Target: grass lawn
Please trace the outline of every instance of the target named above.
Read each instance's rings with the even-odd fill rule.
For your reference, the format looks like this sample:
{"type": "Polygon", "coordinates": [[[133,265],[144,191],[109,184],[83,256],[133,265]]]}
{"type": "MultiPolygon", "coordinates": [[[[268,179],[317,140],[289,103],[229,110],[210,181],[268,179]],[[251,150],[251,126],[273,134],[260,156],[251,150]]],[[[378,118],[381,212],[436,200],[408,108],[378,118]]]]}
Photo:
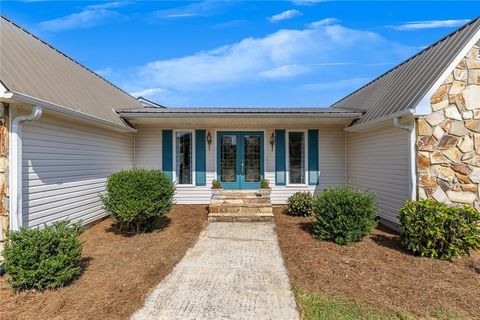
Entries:
{"type": "Polygon", "coordinates": [[[10,288],[4,277],[0,277],[0,319],[128,319],[134,311],[141,307],[150,292],[173,268],[186,252],[196,241],[205,224],[207,213],[206,206],[186,206],[176,205],[164,221],[164,228],[160,231],[132,236],[125,236],[117,233],[110,220],[103,221],[89,229],[81,236],[84,246],[82,262],[85,268],[81,276],[71,284],[59,290],[48,290],[43,292],[23,291],[17,293],[10,288]]]}
{"type": "Polygon", "coordinates": [[[452,262],[416,257],[405,251],[400,247],[398,235],[385,229],[377,229],[361,242],[348,246],[342,246],[314,239],[311,233],[311,218],[292,217],[281,214],[283,208],[274,208],[276,226],[279,242],[290,278],[294,286],[296,298],[304,319],[399,319],[420,318],[447,319],[478,319],[480,314],[480,252],[476,252],[470,256],[452,262]]]}

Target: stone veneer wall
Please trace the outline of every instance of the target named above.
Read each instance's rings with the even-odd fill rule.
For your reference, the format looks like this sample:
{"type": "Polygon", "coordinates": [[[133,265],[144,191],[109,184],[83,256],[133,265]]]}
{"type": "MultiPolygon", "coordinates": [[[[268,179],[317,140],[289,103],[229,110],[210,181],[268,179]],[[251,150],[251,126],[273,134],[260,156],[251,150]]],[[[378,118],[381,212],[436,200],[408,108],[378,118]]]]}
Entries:
{"type": "Polygon", "coordinates": [[[4,114],[0,114],[0,182],[0,261],[2,258],[1,254],[3,247],[3,243],[8,232],[9,222],[7,207],[7,203],[8,191],[7,187],[8,167],[8,126],[8,111],[7,107],[2,108],[4,114]]]}
{"type": "Polygon", "coordinates": [[[480,210],[479,188],[480,184],[480,76],[479,43],[470,51],[431,98],[432,114],[417,119],[417,147],[418,195],[420,199],[428,198],[451,204],[469,204],[480,210]]]}

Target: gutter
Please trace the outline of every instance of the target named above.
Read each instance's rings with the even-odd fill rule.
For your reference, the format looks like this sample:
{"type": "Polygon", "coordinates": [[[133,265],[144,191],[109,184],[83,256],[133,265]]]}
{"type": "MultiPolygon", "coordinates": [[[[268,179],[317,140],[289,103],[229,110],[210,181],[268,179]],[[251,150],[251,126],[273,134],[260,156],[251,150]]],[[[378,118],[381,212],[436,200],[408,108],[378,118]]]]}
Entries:
{"type": "Polygon", "coordinates": [[[397,117],[393,119],[393,123],[396,128],[402,129],[408,131],[408,164],[409,186],[409,194],[410,200],[417,200],[417,187],[416,164],[416,154],[415,143],[416,138],[415,121],[408,125],[404,125],[400,123],[401,117],[397,117]]]}
{"type": "Polygon", "coordinates": [[[40,119],[43,112],[43,108],[37,105],[33,109],[31,114],[18,116],[11,121],[11,127],[10,160],[10,175],[9,179],[10,191],[10,203],[9,207],[10,217],[10,230],[17,231],[21,228],[23,223],[22,218],[22,159],[22,122],[35,121],[40,119]]]}
{"type": "Polygon", "coordinates": [[[37,98],[21,93],[11,91],[3,94],[3,98],[10,99],[34,105],[40,105],[50,110],[59,112],[68,115],[94,122],[103,126],[107,126],[116,130],[126,132],[136,132],[137,130],[126,125],[119,124],[100,118],[96,117],[80,111],[73,110],[69,108],[37,98]]]}
{"type": "Polygon", "coordinates": [[[348,132],[353,132],[372,127],[376,125],[381,122],[393,119],[404,116],[413,114],[415,109],[406,109],[408,110],[404,110],[378,118],[358,124],[355,124],[345,129],[348,132]]]}
{"type": "Polygon", "coordinates": [[[180,118],[178,117],[187,118],[201,118],[205,117],[214,118],[220,118],[231,117],[233,118],[266,116],[276,118],[313,118],[356,118],[361,116],[361,113],[223,113],[213,112],[191,113],[161,112],[157,113],[141,112],[125,112],[117,111],[120,116],[127,119],[142,118],[180,118]]]}

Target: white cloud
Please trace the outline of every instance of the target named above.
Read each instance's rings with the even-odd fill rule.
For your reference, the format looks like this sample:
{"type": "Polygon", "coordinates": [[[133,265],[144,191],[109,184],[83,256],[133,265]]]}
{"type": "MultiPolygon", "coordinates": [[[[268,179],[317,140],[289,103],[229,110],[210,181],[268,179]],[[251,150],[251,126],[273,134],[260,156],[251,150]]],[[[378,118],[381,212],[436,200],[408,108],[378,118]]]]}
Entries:
{"type": "Polygon", "coordinates": [[[291,0],[291,2],[297,5],[310,6],[319,3],[323,2],[327,2],[329,0],[291,0]]]}
{"type": "Polygon", "coordinates": [[[174,19],[196,17],[205,17],[210,16],[215,14],[223,7],[224,3],[219,1],[204,1],[202,2],[196,2],[189,4],[169,9],[160,10],[153,12],[150,16],[150,20],[163,19],[174,19]]]}
{"type": "Polygon", "coordinates": [[[130,4],[129,2],[110,2],[107,3],[92,5],[85,7],[82,11],[58,18],[41,22],[37,25],[43,30],[55,32],[79,28],[87,28],[102,24],[108,20],[123,18],[118,12],[111,10],[112,9],[123,7],[130,4]]]}
{"type": "Polygon", "coordinates": [[[301,16],[304,14],[295,9],[290,9],[275,15],[267,19],[271,22],[274,23],[281,21],[290,19],[301,16]]]}
{"type": "Polygon", "coordinates": [[[284,65],[267,70],[259,72],[259,76],[264,78],[271,79],[276,79],[289,78],[304,74],[309,72],[308,68],[301,65],[291,64],[289,65],[284,65]]]}
{"type": "Polygon", "coordinates": [[[306,89],[318,91],[335,90],[339,89],[352,88],[357,88],[365,84],[372,79],[367,78],[359,77],[357,78],[345,79],[328,82],[312,83],[301,86],[306,89]]]}
{"type": "MultiPolygon", "coordinates": [[[[412,53],[412,48],[390,41],[373,32],[353,29],[342,26],[334,18],[310,24],[303,29],[283,29],[261,38],[246,38],[236,43],[178,58],[153,61],[129,71],[128,82],[123,84],[130,91],[137,92],[150,88],[163,88],[179,94],[184,93],[188,96],[194,92],[213,90],[245,84],[252,84],[256,81],[278,81],[286,78],[291,79],[309,72],[309,67],[348,64],[368,64],[399,60],[412,53]]],[[[330,71],[317,67],[314,73],[324,72],[327,78],[330,71]]]]}
{"type": "Polygon", "coordinates": [[[159,94],[166,93],[169,91],[163,88],[147,88],[149,89],[139,90],[141,91],[131,92],[130,94],[135,97],[141,97],[139,96],[146,97],[158,96],[159,94]]]}
{"type": "Polygon", "coordinates": [[[448,27],[458,27],[468,22],[470,19],[460,19],[456,20],[440,20],[418,21],[414,21],[395,26],[389,26],[392,28],[398,30],[408,30],[406,31],[417,30],[428,29],[448,27]]]}

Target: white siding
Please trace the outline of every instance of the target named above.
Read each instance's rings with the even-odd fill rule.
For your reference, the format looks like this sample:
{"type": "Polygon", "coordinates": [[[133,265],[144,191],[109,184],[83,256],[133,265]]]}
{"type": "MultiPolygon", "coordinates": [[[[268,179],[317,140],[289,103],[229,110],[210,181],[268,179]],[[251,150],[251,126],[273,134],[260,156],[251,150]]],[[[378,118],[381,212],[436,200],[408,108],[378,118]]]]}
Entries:
{"type": "Polygon", "coordinates": [[[88,223],[106,215],[98,194],[105,190],[105,182],[108,175],[115,171],[133,166],[133,134],[126,134],[81,123],[77,121],[73,122],[48,116],[44,116],[41,120],[25,123],[23,127],[23,164],[22,168],[23,210],[23,226],[32,227],[67,218],[73,221],[80,221],[88,223]]]}
{"type": "MultiPolygon", "coordinates": [[[[322,127],[317,129],[319,130],[319,168],[320,174],[318,186],[275,186],[275,150],[272,151],[270,144],[267,144],[266,151],[266,158],[265,177],[270,181],[272,189],[271,198],[273,204],[285,204],[286,200],[294,193],[300,191],[308,191],[316,193],[326,187],[337,186],[341,186],[345,185],[346,178],[345,173],[345,136],[343,127],[322,127]]],[[[274,129],[266,131],[266,139],[268,142],[274,129]]]]}
{"type": "MultiPolygon", "coordinates": [[[[162,128],[154,127],[149,127],[139,126],[138,131],[135,135],[135,167],[146,168],[153,168],[162,169],[162,128]]],[[[215,179],[215,150],[213,142],[209,151],[207,146],[206,161],[206,186],[176,186],[175,203],[180,204],[209,204],[211,196],[211,184],[213,179],[215,179]]],[[[214,129],[205,129],[208,131],[214,132],[214,129]]]]}
{"type": "Polygon", "coordinates": [[[408,185],[408,135],[406,130],[395,128],[392,124],[368,130],[350,133],[347,134],[347,161],[348,183],[353,186],[363,190],[368,190],[376,193],[379,212],[379,216],[393,222],[397,222],[397,210],[409,196],[408,185]]]}
{"type": "MultiPolygon", "coordinates": [[[[337,127],[325,127],[319,128],[319,156],[320,182],[319,186],[306,186],[302,187],[296,186],[275,186],[275,152],[269,143],[270,137],[274,129],[269,129],[265,130],[265,177],[270,181],[272,189],[272,204],[284,204],[289,196],[298,191],[306,191],[315,192],[329,186],[344,185],[346,180],[345,171],[345,136],[343,127],[339,126],[337,127]]],[[[138,131],[135,135],[135,166],[147,168],[162,168],[162,152],[161,148],[162,144],[162,128],[142,126],[137,126],[138,131]]],[[[176,203],[181,204],[209,204],[211,196],[211,182],[216,176],[216,133],[215,129],[205,128],[212,133],[213,142],[209,151],[207,147],[206,170],[207,168],[207,181],[206,186],[177,186],[177,191],[175,197],[176,203]]]]}

